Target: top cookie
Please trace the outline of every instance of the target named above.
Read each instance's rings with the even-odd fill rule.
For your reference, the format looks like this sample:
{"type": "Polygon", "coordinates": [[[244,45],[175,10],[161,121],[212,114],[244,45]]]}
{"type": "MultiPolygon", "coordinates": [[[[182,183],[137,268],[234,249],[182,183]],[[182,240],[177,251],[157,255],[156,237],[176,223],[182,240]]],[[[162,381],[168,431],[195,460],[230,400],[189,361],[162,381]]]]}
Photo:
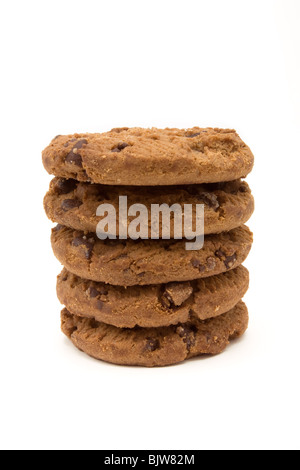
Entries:
{"type": "Polygon", "coordinates": [[[64,136],[57,136],[43,152],[43,163],[48,173],[65,178],[72,178],[80,181],[111,185],[149,186],[196,184],[224,182],[246,177],[253,168],[254,158],[251,151],[234,130],[214,129],[210,128],[204,129],[196,127],[188,130],[168,129],[117,128],[102,134],[79,134],[64,136]]]}

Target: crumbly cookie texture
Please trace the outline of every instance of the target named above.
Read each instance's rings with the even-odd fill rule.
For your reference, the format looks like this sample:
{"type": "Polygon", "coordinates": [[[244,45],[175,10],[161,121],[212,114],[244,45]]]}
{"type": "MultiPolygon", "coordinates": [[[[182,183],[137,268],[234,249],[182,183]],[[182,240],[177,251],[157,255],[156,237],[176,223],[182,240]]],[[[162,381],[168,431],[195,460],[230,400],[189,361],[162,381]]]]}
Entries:
{"type": "Polygon", "coordinates": [[[218,317],[203,321],[195,319],[187,323],[163,328],[145,328],[123,329],[101,323],[93,319],[89,319],[70,314],[66,309],[61,312],[62,330],[78,349],[97,359],[116,364],[151,367],[172,365],[193,357],[205,354],[217,354],[222,352],[233,338],[242,336],[248,326],[248,312],[245,303],[241,302],[227,313],[218,317]]]}
{"type": "Polygon", "coordinates": [[[225,129],[201,128],[197,127],[185,130],[175,129],[164,129],[118,128],[102,134],[79,134],[56,137],[42,153],[44,166],[49,173],[64,178],[72,178],[79,181],[113,185],[150,186],[196,184],[230,181],[245,177],[251,172],[254,162],[254,158],[251,151],[234,130],[225,129]]]}
{"type": "Polygon", "coordinates": [[[245,267],[241,266],[235,269],[216,276],[191,282],[166,284],[164,285],[124,287],[112,286],[82,279],[70,273],[64,268],[57,281],[57,290],[58,298],[68,311],[77,316],[92,318],[98,321],[121,328],[133,328],[137,326],[145,328],[170,326],[180,323],[186,323],[194,318],[204,320],[221,315],[230,310],[243,298],[249,288],[249,273],[245,267]]]}
{"type": "MultiPolygon", "coordinates": [[[[47,215],[52,221],[74,229],[96,233],[97,225],[103,217],[98,217],[96,213],[100,204],[110,204],[115,207],[117,218],[116,223],[117,231],[115,235],[119,236],[119,196],[127,196],[128,208],[134,204],[142,204],[146,206],[149,216],[148,231],[149,239],[151,235],[151,204],[166,204],[170,207],[179,203],[183,212],[185,204],[193,205],[193,220],[196,221],[196,204],[203,204],[205,217],[204,223],[205,229],[205,234],[218,233],[231,230],[246,223],[254,211],[254,200],[249,187],[247,183],[237,180],[232,182],[201,185],[166,187],[142,187],[106,186],[95,184],[81,183],[71,179],[54,178],[50,184],[50,188],[44,199],[44,206],[47,215]]],[[[174,238],[174,213],[171,212],[171,238],[174,238]]],[[[162,239],[162,218],[160,224],[159,235],[162,239]]],[[[128,217],[128,225],[135,218],[128,217]]],[[[184,217],[182,229],[184,229],[184,217]]],[[[191,227],[194,231],[196,226],[191,227]]]]}
{"type": "Polygon", "coordinates": [[[102,241],[97,238],[95,234],[80,232],[58,225],[52,232],[51,240],[54,253],[60,262],[72,273],[82,278],[114,285],[124,286],[147,285],[187,281],[208,277],[228,271],[237,267],[243,263],[249,254],[253,240],[253,235],[247,227],[243,226],[226,233],[206,236],[203,248],[198,251],[187,251],[185,241],[163,240],[110,240],[102,241]]]}

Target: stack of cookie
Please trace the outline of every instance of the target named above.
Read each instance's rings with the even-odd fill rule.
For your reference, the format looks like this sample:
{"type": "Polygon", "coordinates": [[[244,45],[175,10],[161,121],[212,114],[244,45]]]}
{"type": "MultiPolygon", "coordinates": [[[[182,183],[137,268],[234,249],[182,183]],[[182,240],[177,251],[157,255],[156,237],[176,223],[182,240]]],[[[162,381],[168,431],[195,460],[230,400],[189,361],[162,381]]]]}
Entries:
{"type": "MultiPolygon", "coordinates": [[[[252,170],[254,158],[250,150],[233,130],[192,128],[188,130],[166,129],[119,128],[103,134],[78,134],[66,136],[57,136],[43,152],[43,162],[47,171],[55,177],[45,198],[44,205],[48,218],[59,224],[52,230],[52,245],[55,255],[65,268],[58,278],[57,291],[59,299],[66,308],[62,311],[62,330],[78,348],[95,358],[117,364],[148,366],[166,366],[203,354],[216,354],[223,351],[231,339],[241,336],[248,327],[248,311],[242,300],[249,286],[249,272],[242,266],[252,247],[252,234],[245,224],[253,213],[254,203],[248,184],[241,180],[252,170]],[[131,240],[117,235],[116,239],[100,240],[96,234],[100,217],[96,216],[98,205],[111,204],[118,214],[120,196],[128,196],[128,205],[141,204],[150,209],[152,204],[204,205],[205,239],[203,248],[195,251],[186,251],[186,240],[174,240],[174,229],[170,240],[158,239],[131,240]]],[[[159,233],[161,239],[164,226],[160,222],[159,233]]],[[[149,221],[149,237],[152,232],[149,221]]]]}

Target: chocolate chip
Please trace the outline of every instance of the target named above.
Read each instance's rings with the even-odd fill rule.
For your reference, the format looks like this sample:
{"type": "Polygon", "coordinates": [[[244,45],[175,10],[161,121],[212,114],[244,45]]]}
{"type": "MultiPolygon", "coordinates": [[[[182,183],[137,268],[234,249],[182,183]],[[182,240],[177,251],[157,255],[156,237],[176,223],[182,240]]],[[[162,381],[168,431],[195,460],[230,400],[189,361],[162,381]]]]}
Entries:
{"type": "Polygon", "coordinates": [[[88,297],[93,298],[99,297],[103,295],[105,296],[108,295],[108,289],[103,286],[99,286],[97,289],[92,286],[87,290],[87,293],[88,297]]]}
{"type": "Polygon", "coordinates": [[[104,302],[103,302],[100,300],[98,300],[96,306],[97,309],[102,310],[104,306],[104,302]]]}
{"type": "Polygon", "coordinates": [[[240,186],[238,191],[242,193],[246,193],[248,190],[248,188],[246,184],[244,183],[242,183],[241,186],[240,186]]]}
{"type": "Polygon", "coordinates": [[[64,144],[64,147],[68,147],[70,144],[71,143],[78,141],[76,140],[78,139],[74,138],[70,140],[64,144]]]}
{"type": "Polygon", "coordinates": [[[189,134],[185,136],[188,138],[193,138],[198,136],[202,133],[199,132],[200,133],[189,134]]]}
{"type": "Polygon", "coordinates": [[[216,256],[221,260],[225,260],[226,258],[226,254],[221,250],[217,250],[215,253],[216,256]]]}
{"type": "Polygon", "coordinates": [[[63,201],[61,205],[61,209],[65,212],[69,211],[70,210],[75,208],[79,208],[83,203],[78,199],[74,198],[76,199],[67,199],[63,201]]]}
{"type": "Polygon", "coordinates": [[[186,327],[184,326],[181,326],[177,327],[176,333],[181,337],[181,338],[185,336],[186,332],[186,327]]]}
{"type": "Polygon", "coordinates": [[[78,154],[73,152],[73,149],[67,156],[65,160],[68,163],[73,164],[79,167],[82,167],[82,157],[78,154]]]}
{"type": "Polygon", "coordinates": [[[201,193],[198,195],[198,199],[201,201],[210,208],[211,208],[216,211],[217,211],[220,206],[217,196],[213,193],[204,192],[206,193],[201,193]]]}
{"type": "Polygon", "coordinates": [[[174,303],[173,303],[172,299],[168,293],[166,292],[164,292],[161,297],[160,300],[161,303],[164,308],[170,309],[175,307],[174,303]]]}
{"type": "Polygon", "coordinates": [[[207,343],[207,344],[211,344],[212,342],[212,336],[210,334],[206,334],[205,336],[207,343]]]}
{"type": "Polygon", "coordinates": [[[209,270],[214,270],[216,266],[216,261],[214,257],[211,257],[207,258],[207,266],[209,270]]]}
{"type": "Polygon", "coordinates": [[[60,224],[57,224],[56,227],[53,228],[54,233],[55,232],[59,232],[62,228],[63,230],[64,226],[60,224]]]}
{"type": "Polygon", "coordinates": [[[57,140],[60,136],[61,138],[61,135],[58,135],[54,137],[53,141],[57,140]]]}
{"type": "Polygon", "coordinates": [[[145,346],[145,350],[149,352],[153,352],[159,349],[160,345],[159,340],[152,338],[147,338],[147,341],[145,346]]]}
{"type": "Polygon", "coordinates": [[[112,152],[116,152],[116,153],[120,152],[125,149],[125,148],[129,146],[129,144],[123,142],[121,143],[120,143],[111,150],[112,152]]]}
{"type": "Polygon", "coordinates": [[[200,261],[196,259],[192,259],[192,261],[191,262],[193,267],[199,269],[199,270],[201,273],[206,271],[206,267],[199,262],[200,261]]]}
{"type": "Polygon", "coordinates": [[[231,256],[228,256],[225,260],[224,262],[227,269],[231,269],[235,264],[237,260],[237,257],[236,253],[231,256]]]}
{"type": "Polygon", "coordinates": [[[89,142],[85,139],[78,140],[76,139],[76,143],[73,147],[71,151],[67,156],[65,160],[65,161],[69,163],[74,164],[77,166],[82,167],[82,158],[80,154],[78,154],[78,150],[88,143],[89,142]]]}
{"type": "Polygon", "coordinates": [[[181,325],[177,327],[176,332],[181,338],[183,338],[184,343],[186,343],[189,352],[194,345],[195,343],[195,333],[197,332],[197,328],[193,325],[192,325],[184,324],[186,325],[181,325]]]}
{"type": "Polygon", "coordinates": [[[83,245],[84,245],[88,242],[82,237],[75,237],[77,238],[73,239],[72,244],[73,246],[77,247],[83,245]]]}
{"type": "Polygon", "coordinates": [[[99,296],[100,296],[100,292],[96,289],[94,287],[90,287],[88,290],[88,294],[90,298],[95,298],[99,296]]]}
{"type": "Polygon", "coordinates": [[[68,194],[77,188],[77,181],[76,181],[72,179],[58,179],[58,180],[55,185],[55,192],[59,195],[68,194]]]}
{"type": "Polygon", "coordinates": [[[95,242],[95,239],[92,237],[82,236],[80,236],[73,239],[72,244],[72,246],[77,247],[81,246],[85,246],[86,249],[85,254],[86,259],[89,260],[91,259],[92,254],[95,242]]]}
{"type": "Polygon", "coordinates": [[[88,141],[85,139],[80,139],[82,140],[78,140],[73,148],[73,150],[78,149],[76,150],[83,148],[83,146],[88,144],[88,141]]]}

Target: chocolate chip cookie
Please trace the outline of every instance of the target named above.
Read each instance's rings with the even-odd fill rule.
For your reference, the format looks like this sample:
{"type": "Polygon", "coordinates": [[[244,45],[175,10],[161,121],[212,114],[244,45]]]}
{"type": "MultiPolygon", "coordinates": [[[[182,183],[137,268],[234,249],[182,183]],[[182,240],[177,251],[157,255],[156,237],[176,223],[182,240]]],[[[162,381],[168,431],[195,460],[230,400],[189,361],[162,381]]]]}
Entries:
{"type": "Polygon", "coordinates": [[[253,168],[254,158],[251,151],[234,130],[215,129],[209,128],[205,129],[197,127],[185,130],[173,129],[164,129],[118,128],[102,134],[79,134],[63,136],[57,136],[43,152],[43,162],[48,173],[64,178],[109,185],[154,186],[198,184],[230,181],[246,177],[253,168]]]}
{"type": "Polygon", "coordinates": [[[151,367],[164,366],[175,364],[190,358],[205,354],[217,354],[223,351],[232,339],[242,336],[248,326],[248,312],[245,303],[241,302],[229,312],[215,318],[203,321],[194,318],[187,323],[161,328],[144,328],[122,329],[99,322],[94,319],[83,318],[72,314],[65,308],[62,312],[62,330],[78,349],[97,359],[120,365],[131,365],[151,367]]]}
{"type": "Polygon", "coordinates": [[[58,277],[57,286],[58,298],[68,311],[78,316],[93,318],[101,322],[121,328],[132,328],[139,326],[144,328],[170,326],[180,323],[186,323],[194,317],[203,320],[221,315],[230,310],[242,299],[248,290],[249,282],[249,274],[246,268],[240,266],[234,270],[212,277],[191,282],[179,283],[173,283],[164,285],[124,287],[112,286],[101,283],[97,283],[79,278],[64,269],[58,277]]]}
{"type": "MultiPolygon", "coordinates": [[[[231,230],[246,223],[254,211],[254,200],[248,185],[240,180],[226,183],[220,183],[204,185],[198,185],[167,187],[143,187],[107,186],[85,183],[81,183],[71,179],[54,178],[50,185],[50,189],[44,200],[44,206],[47,215],[52,221],[74,229],[96,233],[97,225],[104,217],[96,217],[97,209],[100,204],[110,204],[115,207],[117,218],[117,231],[115,235],[119,236],[119,196],[127,196],[128,208],[134,204],[142,204],[146,206],[149,216],[148,229],[149,239],[151,235],[151,204],[166,204],[170,207],[176,204],[180,205],[184,214],[184,204],[193,205],[193,220],[196,220],[196,204],[204,204],[205,209],[204,214],[205,234],[218,233],[231,230]]],[[[174,213],[171,213],[171,238],[174,238],[174,213]]],[[[162,239],[162,219],[160,219],[159,235],[162,239]]],[[[128,217],[128,225],[132,221],[134,217],[128,217]]]]}
{"type": "Polygon", "coordinates": [[[206,236],[204,246],[200,251],[187,251],[185,242],[172,240],[99,240],[95,234],[80,232],[58,225],[52,232],[52,246],[55,255],[68,271],[82,278],[114,285],[124,286],[147,285],[187,281],[213,276],[233,269],[242,264],[249,254],[253,240],[252,234],[247,227],[243,226],[226,233],[206,236]]]}

